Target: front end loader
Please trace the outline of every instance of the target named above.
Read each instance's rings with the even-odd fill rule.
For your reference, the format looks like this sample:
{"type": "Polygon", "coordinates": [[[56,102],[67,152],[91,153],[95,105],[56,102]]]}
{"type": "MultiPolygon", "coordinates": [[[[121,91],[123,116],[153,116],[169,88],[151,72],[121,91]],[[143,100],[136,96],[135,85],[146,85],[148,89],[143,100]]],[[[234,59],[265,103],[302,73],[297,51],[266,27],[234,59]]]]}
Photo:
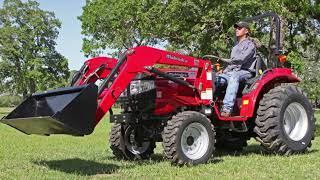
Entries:
{"type": "MultiPolygon", "coordinates": [[[[242,83],[237,97],[233,115],[229,117],[221,117],[220,110],[226,87],[216,86],[216,70],[211,60],[197,58],[144,46],[140,46],[128,50],[117,59],[103,57],[95,58],[86,61],[80,71],[75,74],[70,87],[33,95],[27,99],[8,115],[0,121],[27,134],[49,135],[54,134],[67,134],[77,136],[89,135],[108,111],[110,115],[110,121],[113,125],[109,139],[110,147],[117,158],[130,160],[135,159],[146,159],[152,155],[157,142],[162,142],[166,158],[176,165],[191,165],[207,162],[214,152],[216,148],[240,150],[247,145],[247,140],[254,136],[268,152],[279,154],[289,154],[305,152],[314,138],[315,126],[315,121],[312,107],[308,99],[301,89],[295,85],[301,80],[294,74],[290,68],[261,66],[261,61],[257,60],[255,77],[242,83]],[[115,115],[111,109],[116,102],[121,106],[122,112],[115,115]]],[[[266,14],[255,18],[274,17],[278,31],[280,27],[280,21],[278,16],[274,14],[266,14]]],[[[277,34],[274,56],[281,57],[279,37],[277,34]]]]}

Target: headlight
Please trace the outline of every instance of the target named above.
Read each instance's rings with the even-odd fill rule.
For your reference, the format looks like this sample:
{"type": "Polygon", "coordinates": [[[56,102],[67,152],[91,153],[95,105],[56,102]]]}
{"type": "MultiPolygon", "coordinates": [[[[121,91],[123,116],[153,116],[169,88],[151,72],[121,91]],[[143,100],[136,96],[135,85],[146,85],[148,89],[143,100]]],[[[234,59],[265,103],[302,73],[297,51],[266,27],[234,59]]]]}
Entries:
{"type": "Polygon", "coordinates": [[[132,81],[130,84],[130,94],[134,95],[137,94],[141,93],[154,89],[155,87],[154,81],[146,80],[138,80],[136,81],[132,81]]]}
{"type": "MultiPolygon", "coordinates": [[[[130,94],[133,95],[139,94],[150,90],[155,89],[155,85],[154,81],[150,80],[133,80],[135,81],[131,81],[130,86],[130,94]]],[[[125,90],[121,95],[121,97],[127,96],[127,90],[125,90]]]]}

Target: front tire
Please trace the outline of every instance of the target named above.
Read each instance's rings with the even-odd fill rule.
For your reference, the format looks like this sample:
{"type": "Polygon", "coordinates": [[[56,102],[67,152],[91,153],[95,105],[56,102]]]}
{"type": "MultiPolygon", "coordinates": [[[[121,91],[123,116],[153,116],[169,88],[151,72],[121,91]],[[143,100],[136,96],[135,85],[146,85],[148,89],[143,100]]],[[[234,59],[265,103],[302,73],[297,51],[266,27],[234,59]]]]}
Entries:
{"type": "Polygon", "coordinates": [[[134,130],[130,125],[114,124],[112,127],[109,139],[110,147],[114,155],[117,159],[131,160],[140,159],[148,159],[154,152],[154,150],[156,146],[155,141],[151,140],[146,141],[146,140],[140,143],[140,146],[137,146],[137,142],[133,141],[135,139],[132,134],[134,130]]]}
{"type": "Polygon", "coordinates": [[[177,165],[194,165],[204,163],[206,163],[212,155],[215,148],[214,149],[215,138],[214,127],[206,116],[200,113],[191,111],[186,111],[177,114],[177,115],[172,117],[172,119],[168,121],[167,126],[164,128],[163,137],[164,155],[165,153],[166,158],[170,160],[172,164],[177,165]]]}
{"type": "Polygon", "coordinates": [[[278,86],[266,93],[261,101],[257,112],[256,125],[253,131],[257,134],[256,138],[266,150],[272,153],[289,155],[290,154],[303,152],[309,147],[311,147],[311,142],[315,136],[315,120],[312,106],[308,99],[301,89],[292,85],[286,86],[278,86]]]}

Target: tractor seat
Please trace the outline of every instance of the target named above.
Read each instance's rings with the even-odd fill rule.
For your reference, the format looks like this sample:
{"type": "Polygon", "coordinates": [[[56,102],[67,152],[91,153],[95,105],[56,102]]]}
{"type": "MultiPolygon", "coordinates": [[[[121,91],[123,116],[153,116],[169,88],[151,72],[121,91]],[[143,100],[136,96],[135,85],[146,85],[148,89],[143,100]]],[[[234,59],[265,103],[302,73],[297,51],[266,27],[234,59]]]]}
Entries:
{"type": "Polygon", "coordinates": [[[255,73],[252,74],[254,74],[253,77],[245,81],[245,84],[253,84],[253,82],[255,82],[258,76],[259,77],[267,68],[266,64],[263,60],[260,54],[257,54],[255,64],[256,62],[255,67],[255,73]]]}
{"type": "Polygon", "coordinates": [[[242,91],[242,94],[246,94],[250,92],[253,84],[255,84],[256,81],[259,80],[261,75],[267,70],[267,66],[265,62],[262,58],[261,55],[257,54],[256,60],[255,71],[255,75],[251,78],[245,81],[243,84],[242,88],[238,88],[242,91]]]}

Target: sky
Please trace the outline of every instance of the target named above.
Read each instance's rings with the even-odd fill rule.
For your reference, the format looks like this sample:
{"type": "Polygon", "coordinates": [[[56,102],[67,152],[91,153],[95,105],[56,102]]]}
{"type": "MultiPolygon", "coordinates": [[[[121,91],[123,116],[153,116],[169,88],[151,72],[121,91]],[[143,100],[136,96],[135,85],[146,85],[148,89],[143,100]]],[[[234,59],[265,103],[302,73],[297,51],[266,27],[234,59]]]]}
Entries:
{"type": "MultiPolygon", "coordinates": [[[[81,51],[82,44],[82,40],[83,36],[81,34],[81,22],[76,18],[82,14],[82,8],[85,4],[85,0],[35,0],[40,3],[40,7],[41,9],[54,12],[57,18],[62,22],[62,26],[60,30],[59,36],[57,40],[57,51],[66,57],[69,61],[69,70],[78,70],[86,59],[81,51]]],[[[3,0],[0,0],[0,4],[2,8],[3,0]]],[[[25,1],[27,0],[22,0],[25,1]]]]}

